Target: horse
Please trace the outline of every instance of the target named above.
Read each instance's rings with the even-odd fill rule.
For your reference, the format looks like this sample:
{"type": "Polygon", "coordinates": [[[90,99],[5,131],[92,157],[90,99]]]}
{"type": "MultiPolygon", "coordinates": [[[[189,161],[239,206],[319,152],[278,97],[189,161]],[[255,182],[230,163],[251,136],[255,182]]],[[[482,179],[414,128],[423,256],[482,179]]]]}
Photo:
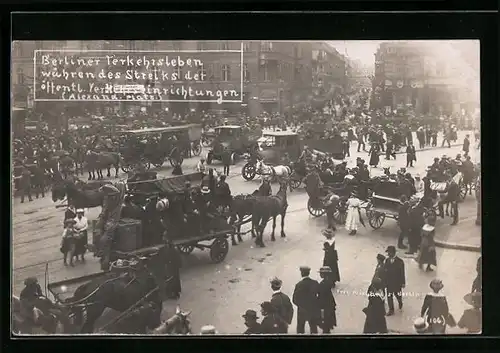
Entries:
{"type": "Polygon", "coordinates": [[[288,206],[287,199],[287,194],[288,180],[280,180],[280,188],[276,195],[268,196],[255,196],[256,199],[253,205],[252,216],[252,226],[256,231],[256,245],[260,247],[265,247],[263,240],[263,232],[270,218],[273,217],[273,227],[271,237],[271,241],[275,241],[275,237],[276,219],[279,214],[281,217],[281,236],[282,238],[286,237],[284,230],[285,217],[288,206]]]}
{"type": "Polygon", "coordinates": [[[76,163],[73,158],[69,155],[64,155],[60,157],[59,156],[58,162],[60,171],[65,179],[67,179],[69,175],[73,174],[73,173],[76,169],[76,163]]]}
{"type": "Polygon", "coordinates": [[[142,304],[135,308],[129,313],[125,317],[121,318],[112,324],[98,330],[98,333],[113,334],[147,334],[155,329],[158,324],[158,310],[162,310],[155,303],[149,301],[142,304]]]}
{"type": "Polygon", "coordinates": [[[82,146],[78,146],[72,150],[71,155],[72,158],[74,162],[75,168],[75,174],[78,175],[83,175],[84,173],[85,154],[85,150],[82,146]]]}
{"type": "Polygon", "coordinates": [[[107,169],[107,178],[111,177],[111,167],[115,167],[115,177],[118,177],[119,170],[121,161],[121,157],[119,153],[115,152],[95,152],[89,149],[85,156],[85,160],[88,170],[89,177],[88,180],[95,180],[97,175],[98,179],[103,179],[102,169],[105,168],[107,169]]]}
{"type": "Polygon", "coordinates": [[[283,165],[279,165],[275,166],[266,165],[262,159],[259,159],[256,164],[256,172],[264,177],[279,178],[288,179],[292,173],[291,167],[283,165]]]}
{"type": "Polygon", "coordinates": [[[66,197],[68,201],[68,204],[72,204],[77,208],[90,208],[102,206],[106,192],[103,188],[86,190],[80,188],[71,180],[66,180],[59,176],[56,176],[52,189],[52,198],[53,202],[62,201],[66,197]]]}
{"type": "Polygon", "coordinates": [[[170,318],[164,322],[159,326],[153,330],[147,332],[147,334],[154,335],[164,335],[171,334],[186,335],[191,333],[191,326],[189,318],[190,312],[183,312],[177,305],[176,309],[176,313],[170,318]]]}
{"type": "Polygon", "coordinates": [[[146,257],[132,256],[139,260],[136,266],[132,269],[128,269],[118,274],[114,271],[108,272],[104,275],[78,287],[72,297],[66,300],[63,304],[73,309],[77,324],[81,324],[80,333],[94,333],[95,322],[101,317],[106,307],[122,313],[138,303],[147,296],[149,301],[155,305],[157,310],[154,310],[156,325],[160,324],[162,304],[162,299],[166,291],[165,255],[162,247],[156,252],[146,257]],[[87,312],[83,316],[83,310],[87,312]]]}
{"type": "MultiPolygon", "coordinates": [[[[254,204],[256,199],[254,195],[245,195],[242,194],[233,196],[230,206],[230,216],[228,222],[231,226],[238,222],[237,231],[237,237],[239,242],[243,242],[241,235],[241,226],[243,221],[246,216],[252,215],[254,204]]],[[[237,244],[233,232],[231,236],[232,245],[236,246],[237,244]]],[[[256,236],[253,227],[252,229],[252,239],[256,236]]]]}

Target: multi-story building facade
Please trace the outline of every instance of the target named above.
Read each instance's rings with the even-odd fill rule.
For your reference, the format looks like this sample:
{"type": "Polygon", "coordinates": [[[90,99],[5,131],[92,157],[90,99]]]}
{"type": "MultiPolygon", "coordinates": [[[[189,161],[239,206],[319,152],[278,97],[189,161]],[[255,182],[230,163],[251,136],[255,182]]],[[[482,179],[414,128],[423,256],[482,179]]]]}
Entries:
{"type": "MultiPolygon", "coordinates": [[[[375,73],[374,84],[376,107],[381,108],[394,109],[406,107],[412,107],[416,113],[449,114],[460,112],[468,87],[472,82],[463,76],[463,71],[466,67],[457,63],[459,59],[453,60],[444,53],[449,53],[444,48],[445,44],[415,42],[387,42],[381,44],[375,54],[375,73]]],[[[479,82],[475,83],[479,88],[479,82]]]]}
{"type": "MultiPolygon", "coordinates": [[[[165,50],[196,51],[196,56],[204,63],[201,72],[205,77],[205,81],[196,83],[196,88],[202,89],[241,90],[241,83],[243,79],[243,91],[240,96],[242,103],[190,102],[124,102],[114,104],[109,102],[75,102],[55,103],[35,102],[36,110],[64,111],[76,107],[102,112],[111,108],[137,108],[150,107],[154,109],[163,109],[167,108],[173,112],[183,113],[189,110],[222,110],[241,111],[242,107],[251,115],[257,115],[264,111],[275,112],[283,112],[296,104],[306,102],[310,95],[312,84],[312,47],[310,42],[274,41],[94,41],[90,42],[76,41],[67,41],[49,42],[14,42],[12,67],[13,99],[14,106],[32,108],[33,72],[33,57],[35,49],[118,50],[165,50]],[[239,51],[243,48],[243,68],[241,64],[241,52],[222,52],[222,50],[239,51]]],[[[100,66],[96,68],[96,73],[106,65],[106,60],[101,60],[100,66]]],[[[155,81],[154,85],[158,87],[161,83],[155,81]]],[[[170,95],[169,99],[177,98],[170,95]]],[[[94,53],[97,57],[102,54],[94,53]]]]}
{"type": "Polygon", "coordinates": [[[326,42],[312,42],[312,59],[313,85],[315,95],[320,95],[331,100],[337,93],[343,92],[347,84],[347,65],[345,56],[341,55],[336,49],[326,42]]]}

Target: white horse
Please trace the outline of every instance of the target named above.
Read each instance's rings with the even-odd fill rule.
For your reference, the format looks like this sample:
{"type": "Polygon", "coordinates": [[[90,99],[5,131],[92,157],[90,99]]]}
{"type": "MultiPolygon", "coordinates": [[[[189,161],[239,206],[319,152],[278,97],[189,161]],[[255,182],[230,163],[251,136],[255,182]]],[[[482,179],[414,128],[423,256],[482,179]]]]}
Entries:
{"type": "Polygon", "coordinates": [[[256,170],[259,175],[263,178],[269,178],[273,179],[277,178],[281,179],[285,179],[289,178],[292,172],[291,168],[287,166],[281,165],[274,166],[266,165],[263,160],[259,160],[256,164],[256,170]]]}

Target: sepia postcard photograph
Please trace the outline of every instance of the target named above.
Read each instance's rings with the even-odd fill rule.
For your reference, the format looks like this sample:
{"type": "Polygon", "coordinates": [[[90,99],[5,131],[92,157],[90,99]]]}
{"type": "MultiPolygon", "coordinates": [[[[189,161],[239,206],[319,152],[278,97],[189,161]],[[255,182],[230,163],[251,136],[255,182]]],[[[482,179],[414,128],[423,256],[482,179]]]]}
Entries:
{"type": "Polygon", "coordinates": [[[11,186],[12,197],[11,274],[11,332],[15,335],[310,335],[415,335],[478,334],[482,332],[480,40],[348,40],[344,41],[236,40],[152,40],[34,41],[12,41],[11,68],[11,186]]]}

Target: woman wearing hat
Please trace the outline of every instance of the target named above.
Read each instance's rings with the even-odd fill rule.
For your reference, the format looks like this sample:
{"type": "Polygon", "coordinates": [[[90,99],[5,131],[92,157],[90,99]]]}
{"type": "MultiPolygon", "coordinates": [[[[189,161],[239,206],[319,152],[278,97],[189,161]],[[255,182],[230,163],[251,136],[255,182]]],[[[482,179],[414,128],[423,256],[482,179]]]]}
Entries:
{"type": "Polygon", "coordinates": [[[376,277],[372,281],[367,291],[368,297],[368,305],[363,310],[366,316],[363,332],[372,334],[377,333],[387,333],[386,315],[384,297],[385,296],[384,289],[384,285],[381,278],[376,277]]]}
{"type": "Polygon", "coordinates": [[[76,210],[77,216],[75,219],[75,223],[74,227],[77,236],[76,243],[75,256],[81,256],[81,260],[85,262],[84,254],[85,254],[88,242],[88,221],[84,214],[84,209],[82,208],[76,210]]]}
{"type": "Polygon", "coordinates": [[[444,334],[446,330],[446,325],[453,327],[456,325],[455,321],[452,315],[450,314],[446,296],[440,293],[441,290],[444,286],[440,279],[435,278],[430,283],[431,292],[425,296],[421,311],[421,317],[425,318],[428,324],[428,333],[439,334],[444,334]]]}
{"type": "Polygon", "coordinates": [[[324,254],[323,265],[328,267],[331,269],[330,278],[332,282],[332,286],[335,287],[336,283],[340,281],[340,277],[338,263],[338,254],[335,248],[335,240],[333,237],[333,232],[330,228],[323,231],[323,235],[330,241],[324,242],[323,247],[324,254]]]}
{"type": "Polygon", "coordinates": [[[261,325],[262,324],[258,323],[258,319],[257,312],[253,310],[248,310],[241,316],[243,317],[245,321],[244,323],[247,328],[247,330],[242,334],[261,334],[261,325]]]}
{"type": "Polygon", "coordinates": [[[336,303],[334,297],[332,293],[332,289],[335,284],[331,277],[332,276],[332,272],[331,268],[327,266],[323,266],[319,271],[320,276],[323,280],[319,283],[318,292],[318,299],[319,307],[321,311],[321,326],[324,333],[330,333],[333,328],[337,326],[336,313],[336,303]]]}
{"type": "Polygon", "coordinates": [[[463,329],[467,329],[467,333],[475,333],[473,334],[481,333],[482,329],[482,292],[474,292],[466,295],[463,299],[473,308],[466,309],[463,313],[457,325],[463,329]]]}
{"type": "Polygon", "coordinates": [[[417,258],[420,270],[424,266],[422,265],[427,264],[425,271],[428,272],[433,271],[432,266],[437,266],[436,251],[434,239],[435,231],[435,226],[428,223],[422,227],[422,238],[419,253],[417,258]]]}
{"type": "Polygon", "coordinates": [[[350,197],[347,201],[346,205],[348,210],[346,220],[345,227],[349,234],[350,235],[355,235],[357,231],[358,227],[358,223],[361,221],[362,222],[360,210],[361,199],[360,201],[356,191],[353,191],[350,196],[350,197]]]}
{"type": "Polygon", "coordinates": [[[76,218],[76,216],[77,216],[75,207],[73,204],[69,203],[64,215],[63,225],[65,226],[67,220],[76,218]]]}

